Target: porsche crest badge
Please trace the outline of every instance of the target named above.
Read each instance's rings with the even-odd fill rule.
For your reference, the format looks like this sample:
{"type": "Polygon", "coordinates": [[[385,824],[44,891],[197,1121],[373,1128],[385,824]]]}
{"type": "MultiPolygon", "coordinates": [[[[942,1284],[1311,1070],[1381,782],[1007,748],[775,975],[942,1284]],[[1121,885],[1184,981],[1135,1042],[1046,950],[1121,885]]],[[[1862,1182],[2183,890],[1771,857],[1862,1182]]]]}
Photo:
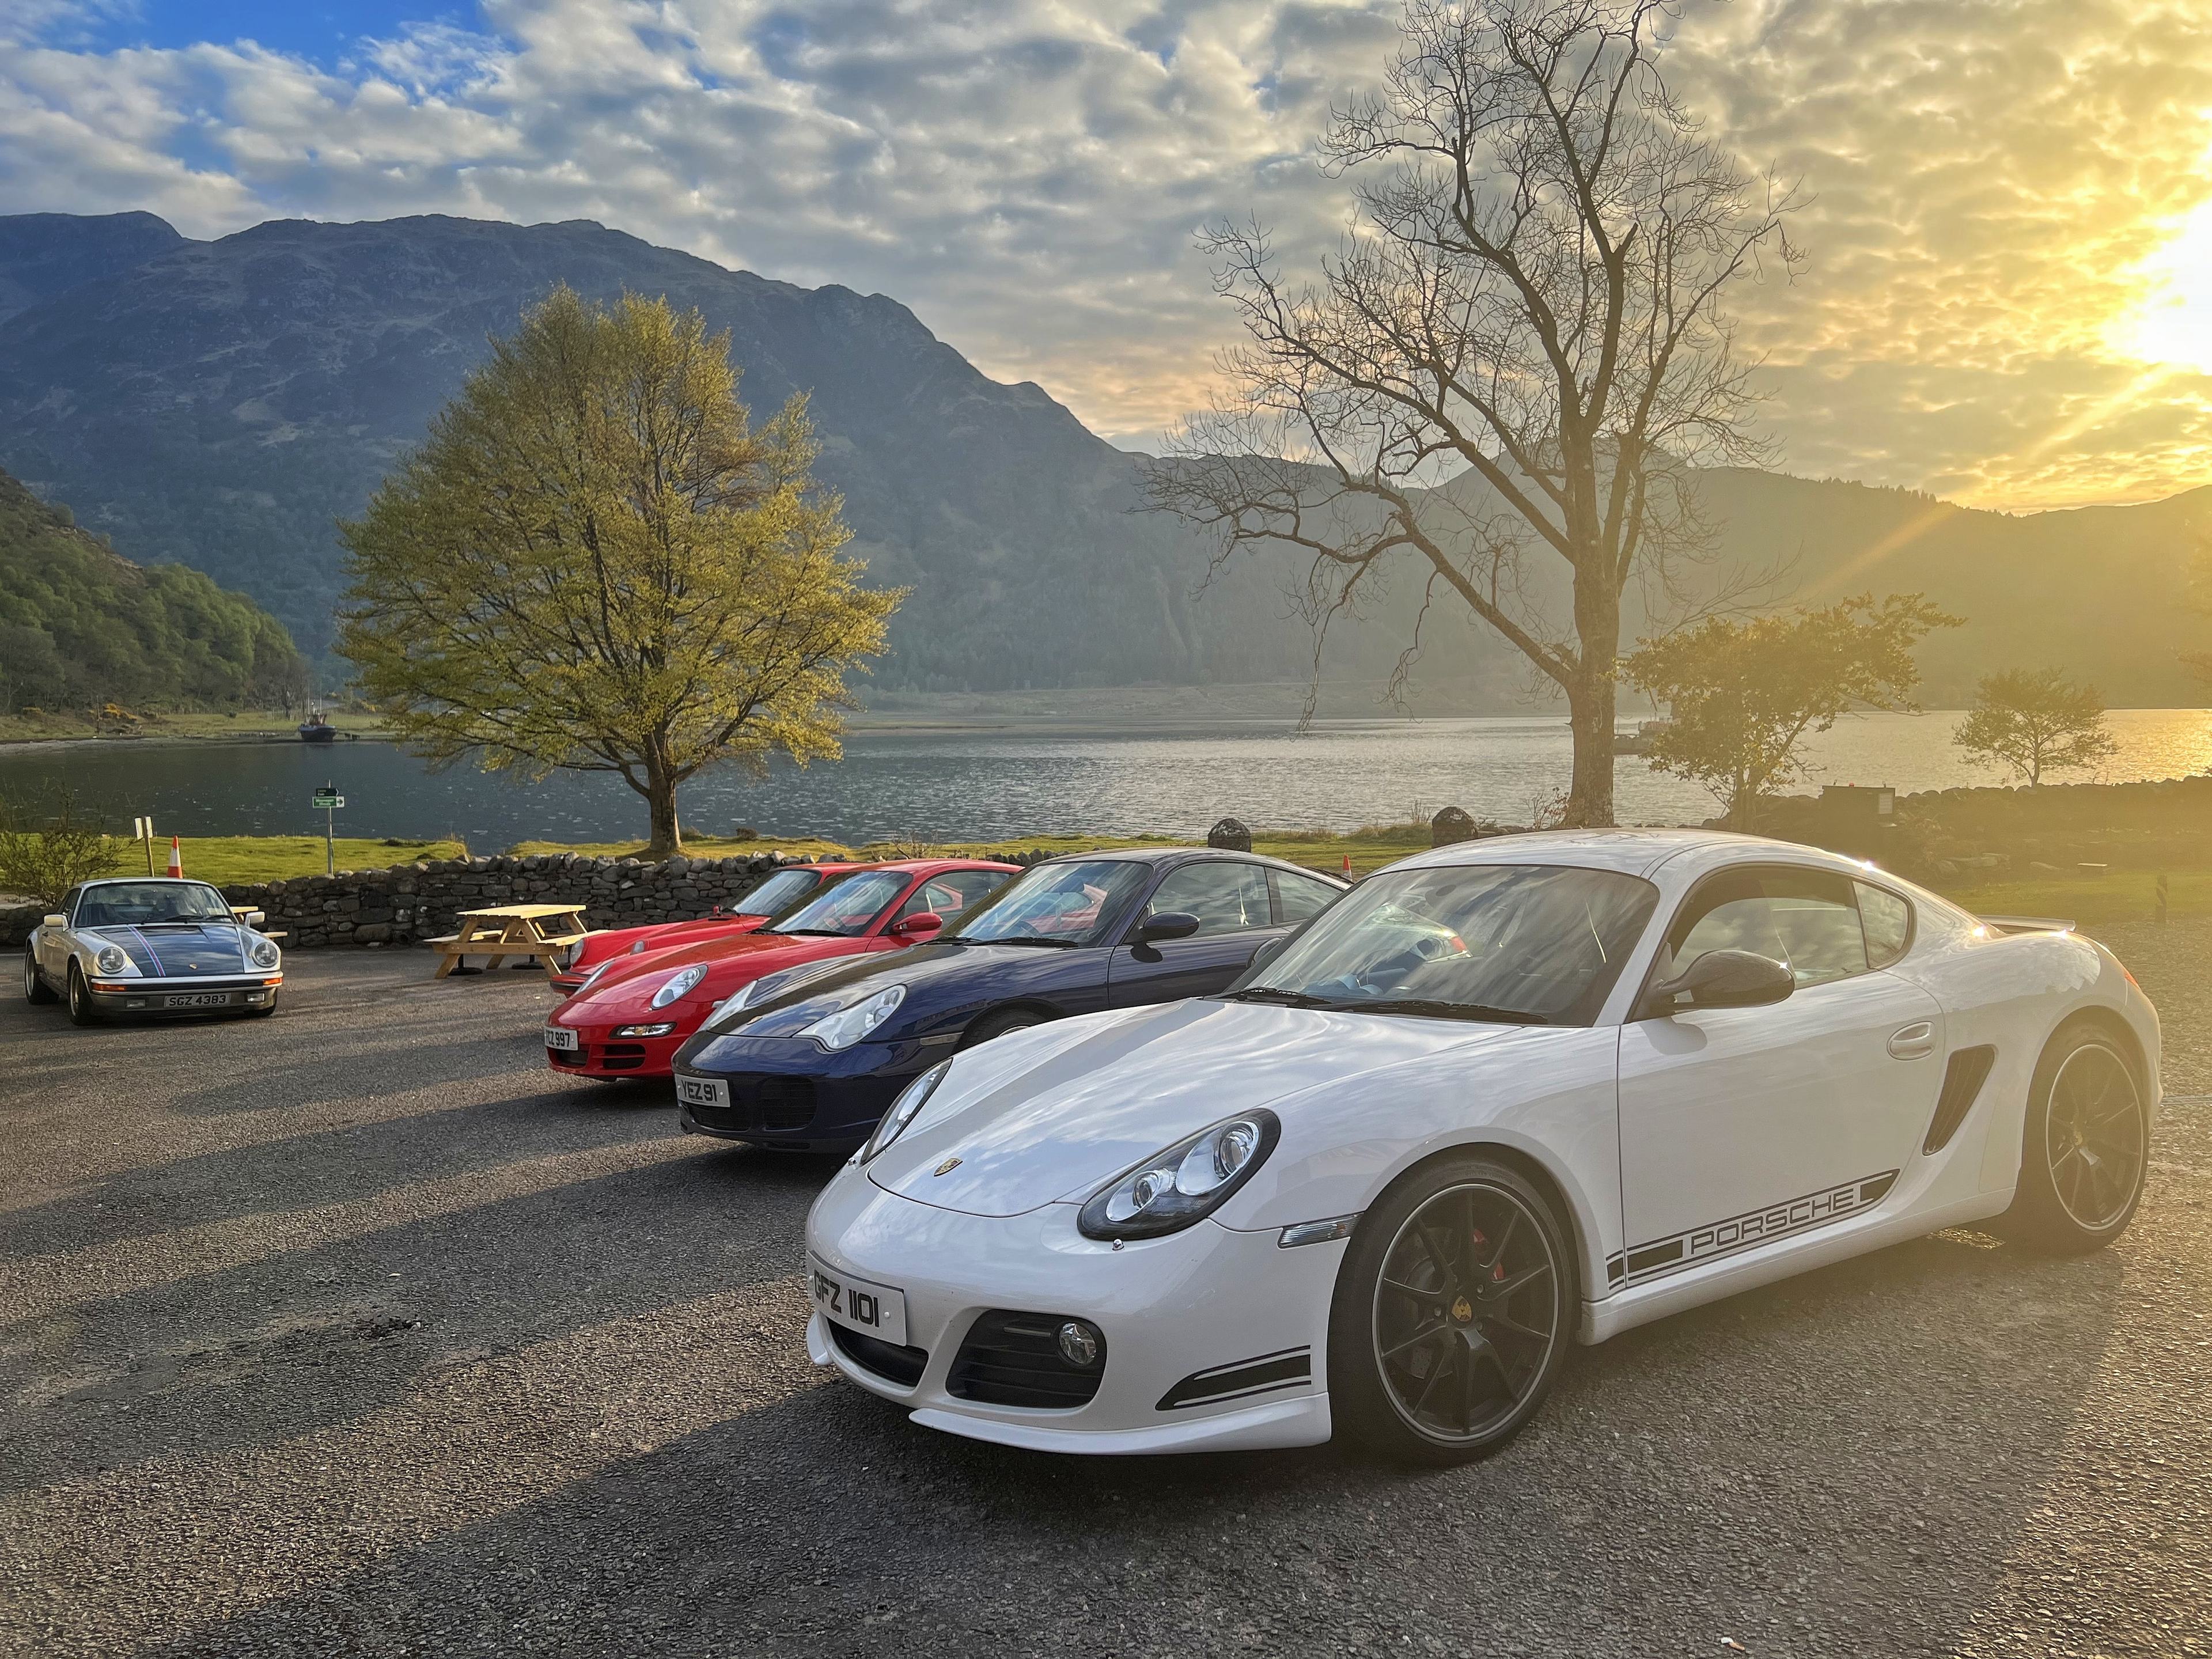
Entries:
{"type": "Polygon", "coordinates": [[[957,1155],[946,1158],[935,1168],[933,1173],[937,1176],[943,1176],[961,1164],[963,1161],[957,1155]]]}

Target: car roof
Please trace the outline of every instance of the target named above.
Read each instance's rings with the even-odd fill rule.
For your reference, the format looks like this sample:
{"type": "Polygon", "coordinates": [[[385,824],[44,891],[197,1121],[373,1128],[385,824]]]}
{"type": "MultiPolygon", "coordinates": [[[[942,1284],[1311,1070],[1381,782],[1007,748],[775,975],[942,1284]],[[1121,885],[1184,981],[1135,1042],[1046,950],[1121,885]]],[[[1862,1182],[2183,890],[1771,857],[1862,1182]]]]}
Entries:
{"type": "Polygon", "coordinates": [[[1389,867],[1395,869],[1443,867],[1492,864],[1547,864],[1614,871],[1646,878],[1678,859],[1701,870],[1717,866],[1770,860],[1815,865],[1844,872],[1863,872],[1869,866],[1829,851],[1777,839],[1713,830],[1650,828],[1538,831],[1455,842],[1413,855],[1389,867]]]}
{"type": "Polygon", "coordinates": [[[81,889],[109,884],[143,884],[168,883],[204,886],[216,884],[204,878],[191,877],[171,877],[165,875],[149,876],[120,876],[88,878],[76,885],[81,889]]]}
{"type": "Polygon", "coordinates": [[[937,858],[891,860],[850,866],[854,869],[865,871],[878,870],[920,874],[933,874],[952,871],[976,870],[1018,872],[1021,866],[988,860],[957,858],[937,858]]]}
{"type": "Polygon", "coordinates": [[[1297,874],[1317,877],[1343,884],[1340,876],[1267,855],[1238,850],[1200,846],[1180,845],[1164,848],[1102,848],[1094,851],[1057,854],[1031,868],[1060,862],[1123,861],[1166,866],[1201,860],[1219,860],[1249,863],[1297,874]]]}

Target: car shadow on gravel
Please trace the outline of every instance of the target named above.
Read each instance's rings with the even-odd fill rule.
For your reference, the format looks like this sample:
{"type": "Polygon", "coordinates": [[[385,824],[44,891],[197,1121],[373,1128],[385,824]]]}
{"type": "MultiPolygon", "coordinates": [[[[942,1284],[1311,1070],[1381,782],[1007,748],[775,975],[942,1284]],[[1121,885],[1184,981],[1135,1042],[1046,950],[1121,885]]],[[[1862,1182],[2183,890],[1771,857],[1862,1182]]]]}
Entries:
{"type": "Polygon", "coordinates": [[[1380,1647],[1609,1656],[1714,1650],[1723,1632],[1755,1652],[1941,1653],[2002,1571],[2021,1522],[2056,1472],[2105,1343],[2124,1263],[2113,1255],[2052,1264],[1950,1234],[1906,1245],[1664,1322],[1581,1355],[1529,1432],[1485,1464],[1436,1472],[1377,1467],[1348,1449],[1139,1460],[1081,1460],[1011,1450],[914,1428],[896,1407],[844,1386],[809,1387],[501,1515],[458,1523],[444,1536],[172,1642],[175,1655],[284,1649],[311,1632],[343,1632],[351,1649],[430,1643],[464,1650],[1146,1653],[1380,1647]]]}
{"type": "Polygon", "coordinates": [[[702,1149],[696,1153],[360,1233],[0,1325],[0,1399],[15,1402],[0,1419],[0,1492],[14,1492],[181,1452],[200,1458],[264,1445],[355,1420],[407,1395],[425,1370],[504,1354],[589,1327],[793,1275],[793,1246],[823,1173],[744,1153],[702,1149]]]}

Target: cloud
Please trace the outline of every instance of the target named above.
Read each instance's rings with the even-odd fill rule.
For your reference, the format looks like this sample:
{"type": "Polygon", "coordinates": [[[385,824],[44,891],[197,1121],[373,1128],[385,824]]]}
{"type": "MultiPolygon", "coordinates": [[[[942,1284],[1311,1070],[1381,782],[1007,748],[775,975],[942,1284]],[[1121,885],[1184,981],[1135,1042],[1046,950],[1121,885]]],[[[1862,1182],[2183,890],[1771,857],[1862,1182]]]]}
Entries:
{"type": "MultiPolygon", "coordinates": [[[[1330,100],[1372,83],[1391,44],[1395,3],[1369,0],[485,0],[478,16],[346,41],[321,64],[220,38],[167,49],[100,46],[93,11],[62,0],[14,0],[0,64],[0,209],[84,211],[145,207],[203,236],[283,214],[349,219],[432,210],[527,221],[589,217],[765,275],[890,293],[993,375],[1041,381],[1106,435],[1141,443],[1200,402],[1231,324],[1191,237],[1209,218],[1253,214],[1273,225],[1292,264],[1315,258],[1343,223],[1346,187],[1318,174],[1310,148],[1330,100]]],[[[1670,48],[1670,73],[1715,132],[1753,161],[1802,176],[1814,199],[1798,228],[1813,262],[1800,281],[1746,296],[1747,337],[1769,358],[1770,415],[1793,470],[1913,485],[2007,507],[2155,495],[2201,481],[2212,445],[2212,383],[2199,360],[2153,366],[2120,319],[2142,313],[2165,247],[2211,191],[2212,3],[2197,0],[1742,0],[1692,7],[1670,48]]]]}

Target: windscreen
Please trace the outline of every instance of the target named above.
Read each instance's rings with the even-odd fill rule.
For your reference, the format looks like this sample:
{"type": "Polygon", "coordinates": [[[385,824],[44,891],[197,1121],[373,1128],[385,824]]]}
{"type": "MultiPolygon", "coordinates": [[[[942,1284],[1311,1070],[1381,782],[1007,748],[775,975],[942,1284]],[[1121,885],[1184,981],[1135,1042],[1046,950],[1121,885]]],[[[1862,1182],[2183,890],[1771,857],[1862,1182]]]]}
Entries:
{"type": "Polygon", "coordinates": [[[787,869],[772,873],[738,901],[738,912],[744,915],[777,916],[814,891],[823,879],[820,872],[811,869],[787,869]]]}
{"type": "Polygon", "coordinates": [[[940,938],[981,943],[1092,945],[1102,943],[1133,896],[1146,883],[1152,866],[1136,860],[1097,860],[1042,863],[1015,878],[983,909],[949,927],[940,938]]]}
{"type": "Polygon", "coordinates": [[[903,893],[913,878],[905,871],[877,871],[859,873],[835,884],[764,931],[795,934],[825,934],[851,937],[863,933],[876,916],[903,893]]]}
{"type": "Polygon", "coordinates": [[[1233,995],[1340,1009],[1542,1024],[1588,1024],[1596,1014],[1656,907],[1656,891],[1647,882],[1616,872],[1564,866],[1488,866],[1421,869],[1372,877],[1336,903],[1233,995]]]}
{"type": "Polygon", "coordinates": [[[76,927],[149,926],[177,922],[231,921],[229,907],[216,889],[201,883],[156,881],[104,884],[87,890],[80,898],[75,921],[76,927]]]}

